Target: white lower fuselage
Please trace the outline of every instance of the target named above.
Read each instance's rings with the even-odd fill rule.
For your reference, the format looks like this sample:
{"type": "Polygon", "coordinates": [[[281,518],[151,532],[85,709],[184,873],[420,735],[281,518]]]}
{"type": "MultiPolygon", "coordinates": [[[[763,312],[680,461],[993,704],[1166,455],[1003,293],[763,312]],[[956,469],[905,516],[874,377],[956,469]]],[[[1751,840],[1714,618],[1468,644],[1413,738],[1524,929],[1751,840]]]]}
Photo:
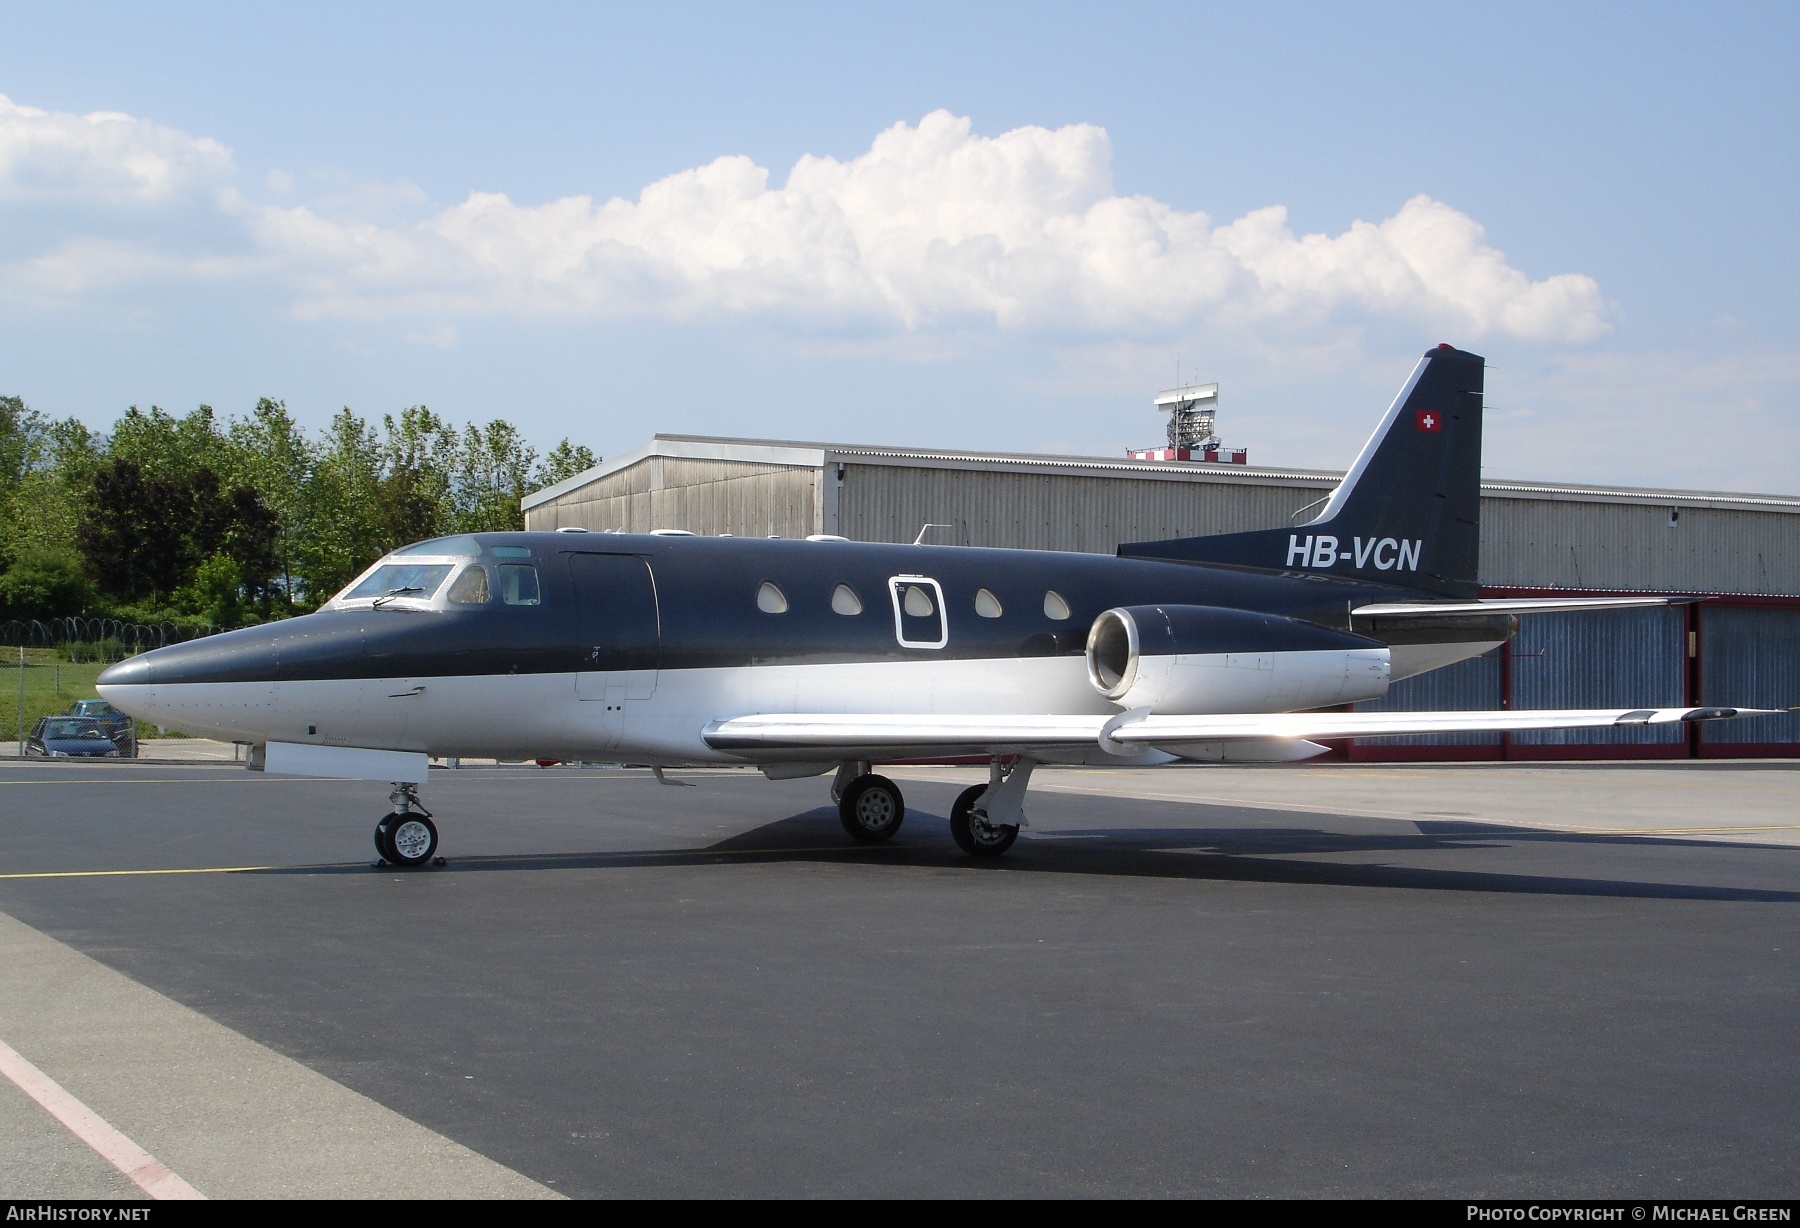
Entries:
{"type": "MultiPolygon", "coordinates": [[[[433,756],[620,761],[663,765],[741,763],[745,758],[711,749],[701,737],[708,724],[750,714],[825,713],[1114,715],[1122,709],[1095,691],[1083,657],[737,666],[680,670],[119,685],[102,687],[106,699],[142,718],[192,734],[245,742],[286,742],[424,752],[433,756]]],[[[1367,697],[1367,691],[1347,692],[1343,667],[1328,654],[1298,653],[1192,655],[1182,663],[1208,679],[1209,712],[1272,712],[1310,709],[1367,697]]]]}

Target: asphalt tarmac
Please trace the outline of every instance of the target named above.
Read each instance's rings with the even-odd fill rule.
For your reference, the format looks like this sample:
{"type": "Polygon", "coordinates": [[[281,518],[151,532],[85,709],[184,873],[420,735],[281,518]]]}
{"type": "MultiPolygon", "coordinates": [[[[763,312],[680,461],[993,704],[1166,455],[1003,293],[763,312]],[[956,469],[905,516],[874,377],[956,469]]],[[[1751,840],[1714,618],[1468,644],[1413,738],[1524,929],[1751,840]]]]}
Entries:
{"type": "MultiPolygon", "coordinates": [[[[442,830],[447,867],[410,873],[370,868],[384,786],[261,776],[234,767],[124,764],[0,766],[0,1041],[202,1193],[541,1196],[1104,1196],[1792,1197],[1800,1182],[1800,764],[1584,766],[1576,788],[1544,766],[1047,774],[1028,805],[1033,825],[1004,860],[972,863],[952,845],[944,817],[965,773],[918,771],[903,779],[910,817],[892,845],[851,845],[826,802],[826,779],[771,783],[752,773],[675,773],[669,788],[640,772],[515,768],[433,771],[425,796],[442,830]]],[[[127,1197],[142,1192],[11,1083],[0,1079],[0,1196],[127,1197]]]]}

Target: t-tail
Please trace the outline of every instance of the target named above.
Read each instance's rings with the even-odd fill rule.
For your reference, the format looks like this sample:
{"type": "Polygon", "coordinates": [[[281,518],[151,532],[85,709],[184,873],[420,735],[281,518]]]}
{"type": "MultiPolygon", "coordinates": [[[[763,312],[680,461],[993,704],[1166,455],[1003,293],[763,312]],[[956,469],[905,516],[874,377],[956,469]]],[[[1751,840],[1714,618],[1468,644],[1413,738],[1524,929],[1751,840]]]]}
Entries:
{"type": "Polygon", "coordinates": [[[1442,344],[1426,353],[1318,517],[1297,527],[1119,545],[1118,555],[1351,576],[1468,599],[1476,595],[1479,546],[1480,470],[1484,358],[1442,344]]]}

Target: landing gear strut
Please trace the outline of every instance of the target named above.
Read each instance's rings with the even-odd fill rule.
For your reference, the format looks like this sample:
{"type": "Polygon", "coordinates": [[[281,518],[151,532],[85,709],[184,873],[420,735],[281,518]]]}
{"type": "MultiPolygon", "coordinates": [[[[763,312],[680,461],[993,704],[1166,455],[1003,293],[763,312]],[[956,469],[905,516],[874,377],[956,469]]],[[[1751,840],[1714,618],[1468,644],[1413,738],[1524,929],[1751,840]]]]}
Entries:
{"type": "Polygon", "coordinates": [[[425,809],[419,799],[417,784],[396,781],[389,799],[395,809],[382,819],[375,829],[374,838],[376,850],[383,861],[403,867],[418,867],[430,863],[438,847],[438,833],[429,811],[425,809]]]}
{"type": "Polygon", "coordinates": [[[1025,790],[1036,761],[1020,757],[1009,770],[996,758],[990,761],[990,782],[965,789],[953,804],[950,820],[951,834],[958,847],[971,856],[986,857],[999,856],[1011,848],[1025,822],[1022,806],[1025,790]]]}
{"type": "Polygon", "coordinates": [[[893,781],[869,771],[868,762],[852,762],[841,765],[832,793],[838,803],[841,823],[851,837],[861,842],[880,842],[891,838],[904,822],[905,810],[902,794],[893,781]]]}

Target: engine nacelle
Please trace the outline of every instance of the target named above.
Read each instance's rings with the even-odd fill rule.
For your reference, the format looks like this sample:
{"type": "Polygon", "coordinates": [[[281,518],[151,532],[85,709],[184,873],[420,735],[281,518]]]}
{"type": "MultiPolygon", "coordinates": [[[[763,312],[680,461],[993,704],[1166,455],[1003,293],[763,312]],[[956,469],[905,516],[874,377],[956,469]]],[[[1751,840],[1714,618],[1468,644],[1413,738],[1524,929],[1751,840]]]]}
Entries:
{"type": "Polygon", "coordinates": [[[1101,613],[1091,628],[1085,652],[1090,680],[1103,696],[1130,709],[1147,708],[1158,715],[1298,711],[1380,698],[1387,691],[1390,668],[1388,647],[1365,637],[1282,616],[1216,607],[1171,605],[1120,607],[1101,613]]]}

